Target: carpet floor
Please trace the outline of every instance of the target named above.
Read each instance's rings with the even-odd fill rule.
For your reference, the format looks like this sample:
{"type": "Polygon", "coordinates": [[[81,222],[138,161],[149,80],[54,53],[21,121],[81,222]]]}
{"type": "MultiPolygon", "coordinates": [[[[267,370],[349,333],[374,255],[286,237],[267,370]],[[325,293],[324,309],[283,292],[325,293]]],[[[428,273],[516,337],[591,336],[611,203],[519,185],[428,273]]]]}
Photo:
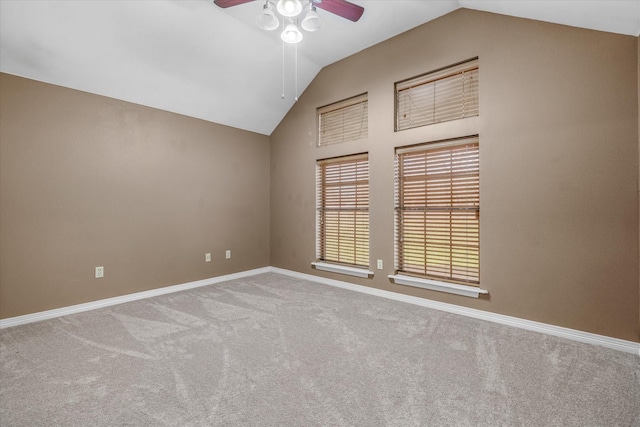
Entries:
{"type": "Polygon", "coordinates": [[[270,273],[39,322],[0,330],[0,424],[5,426],[472,426],[640,426],[640,361],[638,356],[301,280],[270,273]]]}

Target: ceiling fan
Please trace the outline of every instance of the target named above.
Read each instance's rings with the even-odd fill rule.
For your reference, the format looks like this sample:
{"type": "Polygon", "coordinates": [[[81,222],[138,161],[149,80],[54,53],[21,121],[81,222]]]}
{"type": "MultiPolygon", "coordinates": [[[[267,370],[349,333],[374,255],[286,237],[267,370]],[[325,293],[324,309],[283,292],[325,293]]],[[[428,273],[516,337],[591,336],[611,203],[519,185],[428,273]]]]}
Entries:
{"type": "MultiPolygon", "coordinates": [[[[360,19],[364,12],[364,8],[345,0],[264,0],[263,12],[256,18],[256,24],[264,30],[271,31],[279,28],[281,18],[284,29],[280,36],[283,42],[283,83],[282,98],[285,99],[285,74],[284,70],[285,56],[284,44],[291,44],[295,46],[295,101],[298,101],[297,76],[297,44],[303,39],[303,34],[298,28],[298,23],[303,30],[310,32],[317,31],[322,26],[322,22],[316,11],[316,7],[337,15],[351,21],[356,22],[360,19]],[[300,17],[306,8],[307,12],[300,21],[300,17]]],[[[214,4],[222,8],[226,8],[241,5],[255,0],[214,0],[214,4]]]]}
{"type": "MultiPolygon", "coordinates": [[[[363,7],[345,0],[276,0],[265,0],[262,13],[258,16],[256,21],[257,25],[263,29],[271,31],[279,27],[280,19],[274,12],[274,2],[276,11],[283,17],[283,21],[288,18],[289,23],[285,28],[281,35],[282,40],[288,43],[297,43],[302,40],[302,34],[298,29],[294,21],[308,5],[308,10],[300,24],[303,29],[310,32],[317,31],[323,24],[315,10],[319,8],[354,22],[358,21],[364,12],[363,7]]],[[[227,8],[251,2],[256,0],[214,0],[214,4],[222,8],[227,8]]]]}
{"type": "MultiPolygon", "coordinates": [[[[310,2],[313,6],[327,11],[357,23],[364,11],[364,8],[345,0],[311,0],[310,2]]],[[[214,3],[221,8],[226,8],[236,6],[256,0],[215,0],[214,3]]],[[[283,7],[287,7],[287,3],[303,3],[300,1],[292,1],[294,0],[284,1],[281,0],[277,3],[283,5],[283,7]]]]}

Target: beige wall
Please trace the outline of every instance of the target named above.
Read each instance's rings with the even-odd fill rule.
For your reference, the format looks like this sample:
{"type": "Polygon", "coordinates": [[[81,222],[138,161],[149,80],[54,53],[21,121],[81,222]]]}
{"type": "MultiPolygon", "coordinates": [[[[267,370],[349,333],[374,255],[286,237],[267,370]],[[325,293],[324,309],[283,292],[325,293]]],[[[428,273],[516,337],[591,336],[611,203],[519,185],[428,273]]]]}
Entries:
{"type": "Polygon", "coordinates": [[[271,263],[275,266],[518,317],[634,341],[639,341],[638,212],[638,47],[636,38],[461,9],[323,69],[271,137],[271,263]],[[391,284],[386,275],[393,273],[393,147],[479,133],[481,139],[481,286],[491,292],[488,298],[474,299],[391,284]],[[314,172],[316,159],[366,151],[370,152],[370,241],[372,269],[376,259],[383,259],[385,270],[375,270],[374,279],[359,279],[311,270],[310,263],[315,259],[315,217],[314,172]],[[393,129],[393,82],[476,56],[480,58],[480,117],[395,133],[393,129]],[[369,139],[329,147],[315,148],[315,108],[365,91],[369,94],[369,139]]]}
{"type": "Polygon", "coordinates": [[[0,73],[0,318],[10,317],[270,265],[635,341],[640,341],[639,208],[640,43],[637,38],[579,29],[467,10],[460,10],[323,69],[270,138],[182,116],[0,73]],[[479,300],[394,285],[387,278],[393,267],[393,147],[476,133],[481,138],[481,281],[491,296],[479,300]],[[368,150],[371,164],[371,260],[382,259],[386,267],[369,280],[318,272],[309,267],[315,256],[315,210],[314,175],[316,159],[368,150]],[[475,56],[481,57],[481,117],[393,133],[393,82],[475,56]],[[331,147],[315,148],[315,108],[363,92],[369,92],[369,139],[331,147]],[[93,279],[93,268],[104,264],[106,278],[93,279]],[[204,252],[213,252],[213,263],[204,263],[204,252]],[[224,260],[225,248],[233,251],[232,260],[224,260]]]}
{"type": "Polygon", "coordinates": [[[0,305],[0,317],[4,318],[207,278],[269,265],[269,137],[111,99],[7,75],[0,74],[0,305]],[[105,266],[105,278],[93,279],[95,266],[105,266]],[[224,260],[224,249],[232,249],[232,259],[224,260]],[[212,263],[204,263],[205,252],[212,252],[212,263]]]}

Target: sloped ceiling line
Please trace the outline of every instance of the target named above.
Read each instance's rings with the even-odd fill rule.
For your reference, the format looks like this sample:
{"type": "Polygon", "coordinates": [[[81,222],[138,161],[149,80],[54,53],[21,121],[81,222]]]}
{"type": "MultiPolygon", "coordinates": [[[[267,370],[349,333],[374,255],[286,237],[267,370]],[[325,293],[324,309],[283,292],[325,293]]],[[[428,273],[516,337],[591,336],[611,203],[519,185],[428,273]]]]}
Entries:
{"type": "MultiPolygon", "coordinates": [[[[222,10],[208,0],[165,0],[117,2],[106,0],[86,2],[67,0],[1,0],[0,5],[0,71],[37,80],[153,107],[267,135],[271,133],[294,104],[293,69],[290,58],[285,67],[286,97],[282,100],[282,48],[278,31],[266,32],[256,28],[254,21],[262,7],[261,0],[222,10]]],[[[319,9],[324,25],[320,31],[306,34],[298,49],[298,93],[302,93],[323,67],[455,10],[461,7],[635,36],[640,33],[640,1],[634,0],[351,0],[365,8],[363,16],[357,24],[319,9]]]]}

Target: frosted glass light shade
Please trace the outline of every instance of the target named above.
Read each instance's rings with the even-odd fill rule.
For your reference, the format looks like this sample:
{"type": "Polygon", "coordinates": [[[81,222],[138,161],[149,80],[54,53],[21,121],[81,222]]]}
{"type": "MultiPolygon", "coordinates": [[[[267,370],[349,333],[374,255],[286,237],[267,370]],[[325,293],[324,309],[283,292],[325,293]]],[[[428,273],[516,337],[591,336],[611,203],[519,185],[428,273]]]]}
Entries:
{"type": "Polygon", "coordinates": [[[301,23],[301,26],[305,31],[312,32],[316,31],[320,29],[322,25],[322,21],[318,15],[315,6],[311,6],[311,9],[310,9],[301,23]]]}
{"type": "Polygon", "coordinates": [[[302,2],[299,0],[279,0],[276,6],[278,13],[286,17],[293,17],[298,16],[301,12],[303,8],[302,2]]]}
{"type": "Polygon", "coordinates": [[[256,24],[261,28],[265,30],[271,31],[277,29],[279,26],[279,20],[276,16],[271,8],[270,4],[266,4],[263,8],[263,12],[256,18],[256,24]]]}
{"type": "Polygon", "coordinates": [[[289,24],[282,33],[281,37],[284,42],[295,44],[301,41],[303,37],[302,33],[299,31],[295,24],[289,24]]]}

